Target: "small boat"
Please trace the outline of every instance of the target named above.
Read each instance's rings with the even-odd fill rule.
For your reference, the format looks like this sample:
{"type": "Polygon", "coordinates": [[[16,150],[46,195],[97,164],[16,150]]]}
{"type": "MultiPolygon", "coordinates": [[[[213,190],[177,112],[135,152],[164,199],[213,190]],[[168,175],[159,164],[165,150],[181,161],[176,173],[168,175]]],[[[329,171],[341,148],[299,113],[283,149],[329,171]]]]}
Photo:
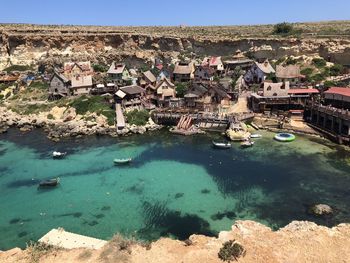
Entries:
{"type": "Polygon", "coordinates": [[[244,148],[252,147],[254,144],[254,142],[252,141],[245,141],[241,143],[241,147],[244,148]]]}
{"type": "Polygon", "coordinates": [[[52,153],[52,157],[57,159],[62,158],[67,155],[67,152],[61,152],[55,151],[52,153]]]}
{"type": "Polygon", "coordinates": [[[114,164],[118,164],[119,165],[123,164],[127,164],[131,162],[133,160],[131,158],[128,158],[124,159],[114,159],[114,164]]]}
{"type": "Polygon", "coordinates": [[[276,140],[282,142],[291,142],[295,140],[296,139],[295,135],[288,133],[279,133],[274,136],[275,141],[276,140]]]}
{"type": "Polygon", "coordinates": [[[54,187],[58,185],[60,180],[60,178],[58,177],[56,178],[55,178],[47,180],[40,181],[39,186],[40,187],[54,187]]]}
{"type": "Polygon", "coordinates": [[[223,149],[227,149],[231,148],[231,143],[225,142],[216,142],[212,141],[213,146],[216,148],[223,149]]]}
{"type": "Polygon", "coordinates": [[[260,138],[263,136],[260,134],[252,134],[251,133],[250,138],[260,138]]]}

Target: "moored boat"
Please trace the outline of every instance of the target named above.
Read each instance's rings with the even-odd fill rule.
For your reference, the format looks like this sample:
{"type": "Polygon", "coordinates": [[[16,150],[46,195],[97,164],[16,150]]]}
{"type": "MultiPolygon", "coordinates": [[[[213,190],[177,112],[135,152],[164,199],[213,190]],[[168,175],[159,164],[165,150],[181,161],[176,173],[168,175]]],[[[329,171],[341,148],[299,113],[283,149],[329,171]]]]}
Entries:
{"type": "Polygon", "coordinates": [[[123,164],[127,164],[131,162],[133,160],[130,158],[126,158],[124,159],[114,159],[114,164],[120,165],[123,164]]]}
{"type": "Polygon", "coordinates": [[[58,177],[56,178],[40,181],[39,186],[40,187],[54,187],[58,185],[60,181],[60,178],[58,177]]]}
{"type": "Polygon", "coordinates": [[[252,141],[245,141],[241,143],[241,147],[244,148],[252,147],[254,144],[254,142],[252,141]]]}
{"type": "Polygon", "coordinates": [[[231,143],[225,142],[216,142],[212,141],[213,146],[216,148],[223,149],[227,149],[231,148],[231,143]]]}
{"type": "Polygon", "coordinates": [[[52,157],[56,159],[62,158],[67,155],[67,152],[61,152],[55,151],[52,153],[52,157]]]}
{"type": "Polygon", "coordinates": [[[252,134],[251,133],[250,138],[260,138],[263,136],[260,134],[252,134]]]}

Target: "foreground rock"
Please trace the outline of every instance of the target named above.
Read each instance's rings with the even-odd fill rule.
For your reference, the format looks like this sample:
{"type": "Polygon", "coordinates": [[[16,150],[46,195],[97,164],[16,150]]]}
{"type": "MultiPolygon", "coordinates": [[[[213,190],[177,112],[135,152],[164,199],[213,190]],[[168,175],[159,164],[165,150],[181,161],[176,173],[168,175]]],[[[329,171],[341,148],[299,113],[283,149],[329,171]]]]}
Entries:
{"type": "Polygon", "coordinates": [[[325,204],[319,204],[312,206],[310,209],[310,213],[317,216],[329,215],[333,213],[333,209],[329,206],[325,204]]]}
{"type": "MultiPolygon", "coordinates": [[[[231,231],[221,231],[218,237],[208,237],[200,235],[192,235],[187,242],[163,238],[147,246],[115,239],[99,250],[78,249],[70,250],[54,250],[42,255],[39,262],[130,262],[145,263],[162,262],[207,263],[222,262],[218,257],[218,253],[224,242],[235,239],[246,249],[246,256],[239,258],[239,262],[265,262],[269,263],[282,262],[291,262],[295,263],[308,262],[323,262],[332,263],[347,262],[350,257],[350,224],[341,224],[332,228],[323,227],[310,222],[295,221],[275,232],[263,225],[252,221],[237,221],[232,227],[231,231]]],[[[21,251],[17,249],[0,254],[0,262],[30,262],[32,256],[29,250],[21,251]]]]}
{"type": "Polygon", "coordinates": [[[105,116],[94,113],[88,113],[83,116],[77,114],[75,109],[70,107],[54,107],[48,112],[42,112],[37,114],[21,115],[4,107],[0,107],[0,133],[5,132],[11,126],[18,127],[23,133],[31,130],[34,128],[43,128],[48,134],[48,138],[54,141],[58,141],[62,138],[67,137],[73,137],[87,135],[109,135],[115,137],[134,133],[135,134],[142,134],[148,131],[154,131],[162,128],[162,126],[155,124],[150,118],[144,126],[128,125],[121,131],[117,131],[116,126],[108,124],[108,120],[105,116]]]}

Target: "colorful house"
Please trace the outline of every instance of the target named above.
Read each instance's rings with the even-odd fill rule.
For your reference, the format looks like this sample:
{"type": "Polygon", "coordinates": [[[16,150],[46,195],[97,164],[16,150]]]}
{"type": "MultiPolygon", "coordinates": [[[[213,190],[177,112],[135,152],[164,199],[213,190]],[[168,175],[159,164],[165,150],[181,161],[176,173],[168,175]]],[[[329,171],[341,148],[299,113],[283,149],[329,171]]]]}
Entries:
{"type": "Polygon", "coordinates": [[[121,63],[116,63],[114,61],[107,72],[108,75],[111,80],[115,81],[120,83],[124,81],[127,81],[131,80],[131,77],[128,70],[127,69],[125,64],[121,63]]]}
{"type": "Polygon", "coordinates": [[[176,63],[173,73],[173,77],[174,81],[179,82],[187,82],[193,79],[194,77],[194,72],[195,70],[193,62],[185,63],[187,62],[176,63]]]}
{"type": "Polygon", "coordinates": [[[50,80],[49,92],[50,96],[66,96],[70,95],[70,93],[71,81],[62,74],[56,71],[54,71],[54,73],[50,80]]]}
{"type": "Polygon", "coordinates": [[[247,84],[259,84],[265,81],[266,76],[272,73],[275,73],[275,71],[271,65],[268,60],[264,60],[266,61],[262,62],[263,63],[255,62],[253,66],[248,70],[244,76],[244,79],[247,84]]]}

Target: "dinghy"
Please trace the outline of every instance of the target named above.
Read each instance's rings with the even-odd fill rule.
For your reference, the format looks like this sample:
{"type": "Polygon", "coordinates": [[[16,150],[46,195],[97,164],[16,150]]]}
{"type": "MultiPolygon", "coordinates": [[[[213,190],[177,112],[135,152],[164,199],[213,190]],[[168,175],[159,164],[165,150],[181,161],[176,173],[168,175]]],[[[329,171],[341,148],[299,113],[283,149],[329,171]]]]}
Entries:
{"type": "Polygon", "coordinates": [[[260,134],[252,134],[251,133],[250,138],[260,138],[263,136],[260,134]]]}
{"type": "Polygon", "coordinates": [[[55,151],[52,153],[52,157],[56,159],[63,158],[65,156],[66,156],[67,153],[65,152],[61,152],[55,151]]]}
{"type": "Polygon", "coordinates": [[[39,187],[54,187],[58,185],[60,180],[58,176],[57,178],[50,179],[48,180],[44,180],[39,183],[39,187]]]}
{"type": "Polygon", "coordinates": [[[127,158],[125,159],[114,159],[114,164],[120,165],[125,164],[127,164],[131,162],[132,160],[131,158],[127,158]]]}
{"type": "Polygon", "coordinates": [[[241,143],[241,147],[244,148],[252,147],[254,144],[254,142],[252,141],[245,141],[241,143]]]}
{"type": "Polygon", "coordinates": [[[215,148],[223,149],[227,149],[231,148],[231,143],[225,142],[215,142],[213,141],[212,143],[215,148]]]}

